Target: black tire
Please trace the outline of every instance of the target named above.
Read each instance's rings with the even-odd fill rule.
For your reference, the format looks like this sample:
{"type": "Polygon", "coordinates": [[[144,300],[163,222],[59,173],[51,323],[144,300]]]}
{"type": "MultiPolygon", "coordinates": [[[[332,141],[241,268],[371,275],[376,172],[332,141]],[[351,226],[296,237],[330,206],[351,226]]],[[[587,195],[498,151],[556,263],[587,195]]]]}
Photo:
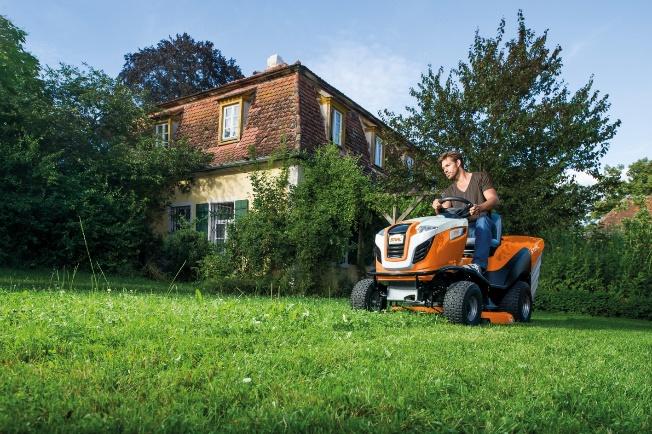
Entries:
{"type": "Polygon", "coordinates": [[[382,297],[379,289],[374,279],[363,279],[356,283],[351,294],[351,304],[354,309],[363,309],[371,311],[382,311],[386,306],[386,297],[382,297]]]}
{"type": "Polygon", "coordinates": [[[470,281],[460,281],[450,285],[445,293],[443,307],[444,311],[443,314],[450,322],[459,324],[476,325],[480,323],[483,304],[483,299],[481,290],[476,284],[470,281]]]}
{"type": "Polygon", "coordinates": [[[499,306],[500,310],[506,311],[513,315],[515,322],[529,322],[531,318],[532,308],[532,300],[530,287],[528,283],[523,281],[516,281],[509,289],[503,298],[499,306]]]}

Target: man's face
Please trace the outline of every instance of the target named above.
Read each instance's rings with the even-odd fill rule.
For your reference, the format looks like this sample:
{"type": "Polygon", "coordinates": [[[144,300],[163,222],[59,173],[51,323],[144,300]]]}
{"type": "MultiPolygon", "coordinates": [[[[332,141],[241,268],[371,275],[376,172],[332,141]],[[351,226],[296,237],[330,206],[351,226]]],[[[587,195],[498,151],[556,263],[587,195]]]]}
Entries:
{"type": "Polygon", "coordinates": [[[459,166],[460,164],[459,160],[454,160],[451,158],[445,158],[441,163],[443,171],[448,180],[455,179],[459,170],[459,166]]]}

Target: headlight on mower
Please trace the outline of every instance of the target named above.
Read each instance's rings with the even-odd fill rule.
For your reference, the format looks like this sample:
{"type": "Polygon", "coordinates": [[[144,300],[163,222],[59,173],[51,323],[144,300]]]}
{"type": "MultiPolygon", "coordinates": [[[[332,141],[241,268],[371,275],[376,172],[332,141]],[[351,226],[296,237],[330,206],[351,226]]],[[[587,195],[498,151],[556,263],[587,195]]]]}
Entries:
{"type": "Polygon", "coordinates": [[[376,235],[379,236],[384,237],[385,233],[385,228],[383,228],[383,229],[379,231],[376,235]]]}
{"type": "Polygon", "coordinates": [[[433,230],[437,228],[437,226],[429,225],[419,225],[417,228],[417,233],[421,233],[427,231],[433,230]]]}
{"type": "Polygon", "coordinates": [[[464,228],[455,228],[450,231],[450,240],[454,240],[454,239],[458,238],[464,234],[464,228]]]}

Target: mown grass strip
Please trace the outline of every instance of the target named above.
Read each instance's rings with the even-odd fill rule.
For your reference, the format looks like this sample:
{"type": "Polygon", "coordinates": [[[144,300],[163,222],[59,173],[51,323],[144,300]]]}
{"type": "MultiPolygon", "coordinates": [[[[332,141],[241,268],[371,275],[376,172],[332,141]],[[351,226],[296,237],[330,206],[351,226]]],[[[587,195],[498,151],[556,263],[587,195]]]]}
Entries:
{"type": "Polygon", "coordinates": [[[345,300],[245,298],[128,292],[12,291],[0,291],[0,431],[165,431],[381,431],[424,430],[478,432],[531,431],[651,431],[652,404],[652,326],[649,322],[537,313],[531,325],[464,327],[447,324],[439,317],[410,313],[376,314],[351,310],[345,300]]]}

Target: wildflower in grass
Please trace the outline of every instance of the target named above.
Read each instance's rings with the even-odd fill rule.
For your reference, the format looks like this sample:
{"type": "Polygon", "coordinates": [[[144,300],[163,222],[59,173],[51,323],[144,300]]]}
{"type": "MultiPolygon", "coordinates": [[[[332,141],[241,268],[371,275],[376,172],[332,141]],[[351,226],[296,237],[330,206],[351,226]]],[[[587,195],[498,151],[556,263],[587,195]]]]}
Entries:
{"type": "Polygon", "coordinates": [[[252,381],[253,380],[249,377],[244,377],[246,378],[243,378],[242,382],[245,383],[251,383],[252,381]]]}

